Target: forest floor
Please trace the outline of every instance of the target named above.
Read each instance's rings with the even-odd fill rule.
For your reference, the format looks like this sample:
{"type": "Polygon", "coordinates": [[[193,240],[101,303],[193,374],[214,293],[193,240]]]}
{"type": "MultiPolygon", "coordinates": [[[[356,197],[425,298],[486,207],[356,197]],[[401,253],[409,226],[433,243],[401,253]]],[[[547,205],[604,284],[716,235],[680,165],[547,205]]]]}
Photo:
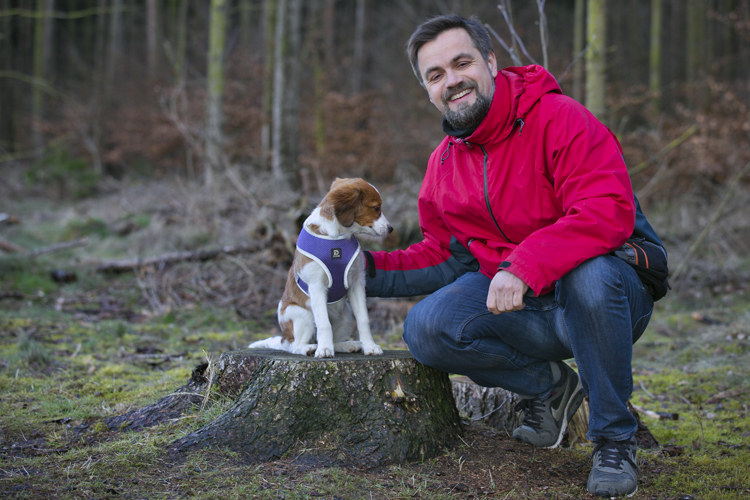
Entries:
{"type": "MultiPolygon", "coordinates": [[[[421,499],[466,498],[591,498],[586,489],[592,446],[537,449],[511,440],[506,432],[464,419],[464,436],[455,447],[424,461],[367,469],[309,466],[301,454],[258,465],[245,465],[234,452],[205,449],[175,456],[166,451],[170,443],[212,420],[226,407],[226,401],[213,401],[183,418],[138,432],[109,430],[103,420],[149,404],[184,384],[194,366],[274,332],[277,288],[233,291],[232,286],[245,286],[265,270],[273,282],[288,263],[265,246],[266,256],[228,256],[223,263],[185,263],[180,273],[161,267],[137,273],[105,274],[96,272],[95,263],[111,258],[206,246],[215,240],[233,244],[221,233],[258,234],[257,224],[241,230],[223,229],[199,209],[201,200],[171,197],[150,189],[156,211],[134,201],[145,190],[136,186],[138,193],[71,204],[34,200],[9,203],[2,209],[19,217],[21,224],[0,227],[0,235],[29,248],[88,235],[88,246],[39,256],[0,255],[0,498],[260,498],[421,499]],[[54,282],[51,270],[75,272],[70,282],[54,282]],[[241,274],[249,281],[234,283],[241,274]]],[[[633,366],[635,385],[631,402],[639,408],[678,419],[641,417],[661,446],[638,454],[641,477],[635,499],[750,499],[750,285],[735,284],[708,290],[674,291],[657,304],[650,326],[635,347],[633,366]]],[[[389,349],[404,348],[399,327],[410,302],[372,301],[378,343],[389,349]]],[[[260,228],[276,235],[284,248],[281,226],[260,228]]],[[[243,217],[224,207],[216,208],[225,217],[243,217]]]]}

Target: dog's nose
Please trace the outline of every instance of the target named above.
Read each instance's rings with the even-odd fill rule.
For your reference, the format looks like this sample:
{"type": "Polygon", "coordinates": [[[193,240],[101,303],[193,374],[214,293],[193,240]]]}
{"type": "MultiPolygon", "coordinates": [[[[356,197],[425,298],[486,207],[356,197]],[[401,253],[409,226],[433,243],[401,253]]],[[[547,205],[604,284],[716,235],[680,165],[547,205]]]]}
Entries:
{"type": "Polygon", "coordinates": [[[393,227],[390,225],[388,225],[387,231],[389,234],[393,232],[393,227]]]}

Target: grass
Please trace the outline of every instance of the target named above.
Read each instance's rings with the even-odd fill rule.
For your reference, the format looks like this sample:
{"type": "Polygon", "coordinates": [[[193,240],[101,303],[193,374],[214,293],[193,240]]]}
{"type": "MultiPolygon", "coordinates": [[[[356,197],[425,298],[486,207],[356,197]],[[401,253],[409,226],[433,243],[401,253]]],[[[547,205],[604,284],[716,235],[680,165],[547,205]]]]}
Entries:
{"type": "MultiPolygon", "coordinates": [[[[582,484],[588,469],[590,447],[529,452],[501,434],[488,434],[481,428],[470,431],[465,443],[423,463],[395,465],[372,471],[299,467],[291,458],[260,465],[243,464],[232,451],[204,450],[175,458],[165,450],[171,442],[218,416],[231,402],[212,400],[202,412],[141,432],[112,432],[101,422],[107,417],[142,407],[185,383],[192,368],[209,357],[243,344],[251,332],[233,315],[224,310],[196,308],[130,322],[120,319],[82,320],[64,311],[54,311],[52,300],[3,310],[0,329],[0,495],[16,498],[88,498],[121,495],[137,498],[329,498],[463,498],[472,495],[501,498],[579,498],[586,495],[582,484]],[[535,468],[548,472],[548,485],[523,483],[535,468]],[[490,462],[480,447],[503,448],[490,462]],[[568,479],[565,466],[583,479],[568,479]]],[[[748,498],[750,479],[746,473],[750,449],[750,379],[748,338],[750,330],[745,303],[707,308],[699,311],[683,307],[676,296],[659,305],[649,330],[635,347],[633,404],[649,410],[680,415],[678,421],[643,418],[663,449],[640,452],[642,479],[636,498],[677,498],[687,495],[703,499],[748,498]]]]}
{"type": "MultiPolygon", "coordinates": [[[[262,464],[244,464],[234,452],[211,448],[176,456],[167,451],[168,444],[216,418],[232,402],[212,397],[202,410],[141,432],[111,431],[103,420],[147,405],[183,385],[196,365],[269,334],[274,327],[274,309],[242,317],[230,306],[220,307],[197,294],[182,307],[152,308],[133,273],[107,277],[95,272],[92,260],[154,254],[219,241],[231,243],[237,234],[253,234],[252,222],[243,220],[241,225],[219,224],[201,208],[210,202],[190,192],[159,186],[125,193],[129,214],[114,200],[58,210],[45,202],[15,205],[25,224],[2,229],[4,237],[32,249],[86,234],[91,238],[86,248],[29,258],[0,255],[1,291],[19,292],[23,297],[0,299],[0,498],[238,498],[447,499],[462,498],[535,499],[590,498],[584,488],[590,464],[591,446],[540,451],[510,440],[505,432],[467,423],[462,442],[438,456],[419,462],[364,470],[308,467],[296,456],[262,464]],[[60,285],[49,278],[52,269],[75,270],[77,281],[60,285]],[[131,233],[120,235],[119,225],[133,221],[131,233]]],[[[750,408],[750,290],[673,292],[658,304],[648,330],[635,346],[633,404],[650,411],[679,415],[677,421],[642,417],[662,448],[640,451],[641,481],[635,499],[744,499],[750,497],[750,408]]],[[[402,348],[401,321],[405,310],[392,305],[373,310],[384,330],[379,342],[390,348],[402,348]]],[[[221,203],[238,203],[226,196],[221,203]]]]}

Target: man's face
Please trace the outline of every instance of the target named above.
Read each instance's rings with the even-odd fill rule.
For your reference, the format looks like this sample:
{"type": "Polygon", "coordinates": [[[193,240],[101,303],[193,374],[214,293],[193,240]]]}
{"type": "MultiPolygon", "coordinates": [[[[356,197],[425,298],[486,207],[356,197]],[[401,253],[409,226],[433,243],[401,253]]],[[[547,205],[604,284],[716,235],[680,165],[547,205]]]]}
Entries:
{"type": "Polygon", "coordinates": [[[455,129],[465,129],[479,124],[489,109],[494,91],[494,78],[497,74],[497,65],[494,53],[490,53],[486,63],[465,29],[457,28],[443,32],[435,39],[423,45],[418,52],[419,69],[431,101],[455,129]]]}

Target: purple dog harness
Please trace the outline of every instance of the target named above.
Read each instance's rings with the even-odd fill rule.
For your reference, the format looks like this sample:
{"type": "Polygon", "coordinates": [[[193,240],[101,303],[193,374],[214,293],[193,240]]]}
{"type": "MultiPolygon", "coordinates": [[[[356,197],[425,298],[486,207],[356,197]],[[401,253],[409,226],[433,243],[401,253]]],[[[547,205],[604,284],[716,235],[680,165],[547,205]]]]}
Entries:
{"type": "MultiPolygon", "coordinates": [[[[349,288],[348,277],[348,272],[360,250],[359,242],[352,236],[346,238],[334,239],[326,236],[310,234],[304,227],[297,238],[297,251],[317,262],[324,270],[328,280],[327,284],[328,290],[328,303],[335,303],[342,299],[346,294],[349,288]]],[[[295,272],[295,277],[298,285],[303,292],[309,296],[308,285],[295,272]]]]}

